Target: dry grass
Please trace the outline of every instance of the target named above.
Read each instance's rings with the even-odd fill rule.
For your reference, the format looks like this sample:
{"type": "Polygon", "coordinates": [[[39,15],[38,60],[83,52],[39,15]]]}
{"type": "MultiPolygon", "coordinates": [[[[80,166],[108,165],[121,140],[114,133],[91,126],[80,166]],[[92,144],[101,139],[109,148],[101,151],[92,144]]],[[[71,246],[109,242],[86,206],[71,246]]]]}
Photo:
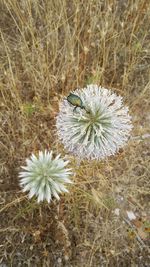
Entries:
{"type": "Polygon", "coordinates": [[[0,191],[0,266],[4,263],[8,266],[48,266],[57,267],[64,266],[68,267],[135,266],[144,267],[149,266],[148,259],[148,235],[141,221],[148,221],[148,199],[149,195],[148,172],[148,137],[140,141],[130,141],[127,147],[116,156],[101,162],[82,162],[79,169],[75,160],[71,157],[72,166],[76,170],[75,185],[70,188],[70,194],[63,197],[59,203],[54,201],[51,205],[44,204],[38,205],[34,201],[29,201],[20,191],[17,174],[20,166],[31,152],[50,147],[56,152],[65,153],[59,143],[55,134],[55,117],[58,110],[59,100],[73,89],[84,86],[89,83],[96,83],[107,88],[112,88],[124,97],[133,117],[134,128],[133,135],[142,135],[148,133],[149,117],[148,110],[150,86],[149,78],[150,72],[150,3],[146,0],[108,0],[104,1],[92,0],[83,1],[22,0],[0,0],[0,75],[1,119],[0,164],[1,182],[0,191]],[[126,210],[132,210],[138,218],[134,224],[127,219],[126,210]],[[120,216],[113,214],[116,208],[120,208],[120,216]]]}

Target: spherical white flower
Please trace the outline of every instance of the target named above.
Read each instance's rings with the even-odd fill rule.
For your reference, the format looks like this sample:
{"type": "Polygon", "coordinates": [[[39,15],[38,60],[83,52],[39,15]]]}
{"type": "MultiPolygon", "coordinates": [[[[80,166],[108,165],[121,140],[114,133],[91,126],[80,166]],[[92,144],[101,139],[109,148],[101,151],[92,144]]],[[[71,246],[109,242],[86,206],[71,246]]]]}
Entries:
{"type": "Polygon", "coordinates": [[[123,106],[122,97],[117,95],[112,91],[96,85],[89,85],[85,88],[76,90],[72,93],[76,95],[80,98],[82,105],[76,108],[65,98],[60,105],[60,110],[57,116],[56,120],[56,124],[58,135],[64,146],[67,150],[75,155],[80,158],[95,159],[102,159],[108,156],[113,155],[122,147],[124,146],[127,141],[130,134],[131,128],[132,130],[131,118],[128,113],[128,108],[123,106]]]}
{"type": "Polygon", "coordinates": [[[49,152],[45,150],[45,152],[39,151],[39,155],[37,157],[33,154],[32,154],[30,159],[26,159],[26,166],[21,166],[24,170],[19,173],[20,180],[20,184],[23,189],[23,192],[28,191],[29,191],[29,198],[32,198],[33,196],[37,196],[37,201],[39,202],[44,200],[45,198],[49,203],[51,200],[52,196],[59,200],[59,196],[58,193],[64,192],[68,192],[68,191],[64,185],[64,184],[68,183],[72,183],[70,179],[69,180],[69,176],[71,173],[71,169],[68,169],[64,167],[68,164],[68,161],[64,161],[59,155],[54,159],[52,159],[52,152],[53,151],[49,152]]]}

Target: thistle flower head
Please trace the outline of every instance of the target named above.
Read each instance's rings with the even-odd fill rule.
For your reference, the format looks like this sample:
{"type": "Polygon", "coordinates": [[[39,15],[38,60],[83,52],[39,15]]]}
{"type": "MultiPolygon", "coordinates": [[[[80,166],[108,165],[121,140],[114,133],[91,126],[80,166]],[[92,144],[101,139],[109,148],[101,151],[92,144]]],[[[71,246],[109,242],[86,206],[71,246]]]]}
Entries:
{"type": "Polygon", "coordinates": [[[45,198],[49,203],[51,200],[52,196],[59,200],[59,196],[58,194],[62,192],[68,192],[68,191],[65,186],[66,183],[72,183],[70,179],[69,180],[69,176],[71,173],[71,169],[65,168],[65,167],[68,163],[68,161],[64,161],[59,155],[54,159],[52,159],[52,152],[53,151],[49,152],[45,150],[45,152],[39,151],[39,155],[37,156],[36,157],[33,153],[30,158],[31,159],[26,159],[26,166],[21,167],[25,170],[19,173],[20,180],[20,184],[23,189],[23,192],[28,191],[29,191],[29,198],[36,196],[38,202],[43,201],[45,198]]]}
{"type": "Polygon", "coordinates": [[[132,130],[131,118],[128,113],[128,108],[123,106],[122,97],[117,95],[110,90],[100,87],[96,85],[89,85],[83,89],[78,89],[73,92],[73,94],[77,95],[82,101],[84,109],[79,107],[74,108],[65,98],[60,105],[60,110],[56,120],[56,124],[58,135],[64,146],[68,151],[81,158],[94,159],[102,159],[108,156],[113,155],[122,147],[124,146],[127,141],[130,134],[131,128],[132,130]]]}

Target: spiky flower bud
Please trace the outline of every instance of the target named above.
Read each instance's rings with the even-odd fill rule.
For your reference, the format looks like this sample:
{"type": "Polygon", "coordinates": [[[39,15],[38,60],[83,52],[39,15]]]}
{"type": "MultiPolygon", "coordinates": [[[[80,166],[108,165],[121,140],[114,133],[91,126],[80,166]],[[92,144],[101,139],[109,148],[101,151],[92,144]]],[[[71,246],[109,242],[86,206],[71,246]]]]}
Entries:
{"type": "Polygon", "coordinates": [[[113,155],[122,147],[124,146],[130,136],[130,132],[132,128],[131,118],[128,113],[128,108],[123,106],[122,97],[117,95],[110,90],[100,87],[96,85],[89,85],[83,89],[78,89],[71,93],[81,98],[82,108],[80,107],[75,108],[73,105],[73,100],[71,104],[65,99],[61,102],[60,106],[60,110],[57,116],[56,124],[58,135],[64,146],[67,150],[75,155],[80,158],[95,159],[103,159],[108,156],[113,155]]]}
{"type": "Polygon", "coordinates": [[[49,152],[45,150],[45,152],[39,151],[39,155],[37,156],[36,157],[33,153],[30,158],[31,159],[26,159],[26,166],[22,166],[23,172],[22,170],[19,174],[20,180],[20,184],[23,189],[23,192],[28,191],[29,191],[29,198],[36,196],[38,202],[42,201],[46,199],[49,203],[51,200],[52,196],[59,200],[59,196],[58,194],[62,192],[68,192],[68,191],[65,186],[66,183],[72,183],[70,179],[69,180],[69,176],[71,173],[71,169],[68,169],[64,167],[68,164],[68,161],[63,160],[59,155],[54,159],[52,159],[52,152],[53,151],[49,152]]]}

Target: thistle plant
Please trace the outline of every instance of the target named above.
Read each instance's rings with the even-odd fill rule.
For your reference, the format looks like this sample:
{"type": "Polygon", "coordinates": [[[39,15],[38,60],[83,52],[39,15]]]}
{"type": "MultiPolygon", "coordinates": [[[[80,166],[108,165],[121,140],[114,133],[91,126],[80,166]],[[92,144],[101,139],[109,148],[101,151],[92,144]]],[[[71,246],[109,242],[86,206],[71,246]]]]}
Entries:
{"type": "Polygon", "coordinates": [[[122,97],[117,95],[112,91],[96,85],[89,85],[85,88],[81,89],[77,89],[70,94],[78,96],[81,100],[82,106],[77,105],[76,109],[73,106],[73,101],[68,102],[66,98],[61,102],[60,106],[60,110],[57,116],[56,120],[56,124],[58,135],[60,139],[64,145],[65,149],[72,153],[76,156],[82,159],[84,158],[89,159],[103,159],[108,156],[113,155],[121,148],[125,145],[130,135],[130,132],[132,128],[131,118],[128,113],[128,107],[123,106],[122,97]]]}
{"type": "Polygon", "coordinates": [[[20,186],[22,187],[23,191],[23,192],[28,191],[29,191],[29,199],[36,195],[38,203],[39,202],[45,200],[49,202],[51,201],[53,195],[58,201],[60,198],[58,194],[64,192],[68,192],[68,191],[65,186],[65,184],[70,183],[72,183],[69,177],[71,173],[71,169],[67,168],[65,168],[69,161],[65,161],[64,159],[60,158],[60,154],[56,158],[52,159],[52,152],[53,151],[49,152],[45,150],[45,152],[39,151],[39,155],[37,156],[36,157],[33,153],[30,158],[31,159],[26,159],[26,166],[22,166],[23,172],[22,170],[19,174],[20,180],[20,186]]]}

